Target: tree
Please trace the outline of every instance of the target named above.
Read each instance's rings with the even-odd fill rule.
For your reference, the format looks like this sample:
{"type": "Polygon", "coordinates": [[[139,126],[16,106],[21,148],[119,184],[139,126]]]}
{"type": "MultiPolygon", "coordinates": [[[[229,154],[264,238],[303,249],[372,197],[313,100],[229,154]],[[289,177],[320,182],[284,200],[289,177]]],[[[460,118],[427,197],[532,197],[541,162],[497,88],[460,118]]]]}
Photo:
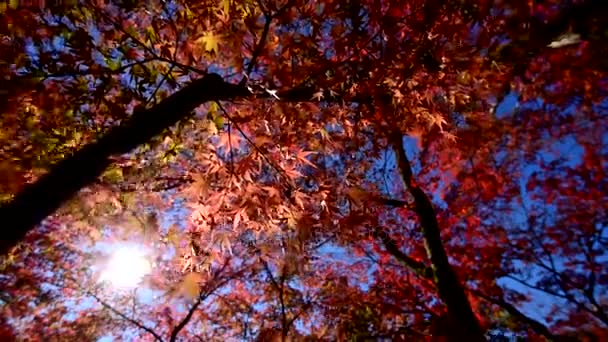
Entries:
{"type": "MultiPolygon", "coordinates": [[[[594,126],[596,139],[604,140],[606,66],[604,61],[606,4],[600,1],[547,4],[434,1],[305,2],[242,2],[82,2],[78,7],[37,9],[5,7],[3,21],[9,22],[2,71],[17,87],[9,94],[2,124],[5,140],[14,142],[4,150],[2,193],[10,199],[0,210],[0,218],[7,227],[0,237],[9,265],[20,270],[28,266],[20,251],[48,235],[52,241],[76,241],[80,235],[99,241],[108,227],[125,225],[149,244],[160,239],[172,242],[186,285],[215,262],[238,251],[237,264],[244,262],[256,271],[239,275],[239,291],[217,297],[217,316],[192,306],[214,333],[243,336],[280,331],[280,339],[348,335],[363,337],[444,335],[455,340],[480,340],[485,329],[505,324],[519,333],[553,338],[562,332],[524,314],[519,290],[499,284],[506,276],[566,300],[577,310],[598,319],[597,329],[606,329],[605,311],[597,294],[606,282],[596,273],[602,268],[605,218],[598,195],[552,193],[548,186],[563,177],[569,189],[606,188],[600,176],[605,149],[594,145],[582,134],[562,128],[574,123],[594,126]],[[530,177],[521,171],[535,158],[573,135],[587,162],[574,165],[558,160],[541,176],[530,177]],[[189,211],[189,222],[169,228],[144,222],[150,209],[161,217],[189,211]],[[351,264],[330,263],[316,259],[327,254],[322,245],[345,251],[351,264]],[[584,210],[571,204],[574,199],[598,205],[590,225],[581,221],[584,210]],[[565,231],[576,232],[577,248],[555,239],[565,231]],[[499,109],[516,101],[522,109],[507,117],[499,109]],[[332,316],[334,326],[322,325],[318,320],[332,316]],[[521,279],[524,272],[540,272],[531,279],[521,279]],[[523,218],[528,227],[507,224],[523,218]],[[529,183],[527,192],[517,192],[520,183],[529,183]],[[554,258],[573,261],[555,267],[554,258]],[[383,314],[383,321],[373,321],[371,313],[383,314]],[[345,290],[363,301],[342,296],[345,290]],[[310,326],[296,329],[296,319],[310,326]]],[[[55,268],[64,255],[47,249],[40,258],[53,258],[55,268]]],[[[31,279],[44,283],[51,281],[39,274],[31,279]]]]}

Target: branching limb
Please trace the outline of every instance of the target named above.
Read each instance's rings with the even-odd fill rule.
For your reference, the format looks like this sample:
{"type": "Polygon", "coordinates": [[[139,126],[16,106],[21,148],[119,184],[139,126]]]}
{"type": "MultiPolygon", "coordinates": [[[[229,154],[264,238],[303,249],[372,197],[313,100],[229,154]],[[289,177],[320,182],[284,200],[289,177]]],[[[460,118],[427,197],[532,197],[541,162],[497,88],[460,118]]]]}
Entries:
{"type": "MultiPolygon", "coordinates": [[[[192,305],[185,316],[182,319],[171,331],[169,342],[175,342],[179,333],[181,332],[190,321],[196,311],[204,301],[218,290],[236,277],[240,275],[245,269],[243,268],[218,281],[212,282],[212,286],[208,284],[207,289],[206,289],[200,293],[196,301],[192,305]]],[[[224,263],[220,269],[215,272],[215,277],[219,277],[226,269],[230,262],[230,258],[224,262],[224,263]]]]}
{"type": "Polygon", "coordinates": [[[145,331],[153,336],[156,341],[164,342],[163,338],[157,333],[153,329],[146,326],[142,323],[134,319],[129,317],[106,302],[90,291],[86,291],[86,294],[94,298],[98,302],[105,308],[109,310],[119,316],[126,321],[132,324],[138,328],[145,331]]]}
{"type": "Polygon", "coordinates": [[[258,5],[264,16],[265,20],[263,31],[259,41],[258,42],[255,47],[250,61],[248,64],[246,71],[246,78],[243,79],[242,83],[246,81],[250,76],[255,66],[257,60],[261,54],[263,50],[265,44],[270,30],[270,26],[273,19],[277,16],[281,14],[287,9],[293,5],[294,1],[292,0],[289,1],[272,15],[271,11],[264,6],[261,0],[257,0],[258,5]]]}
{"type": "Polygon", "coordinates": [[[551,332],[545,325],[530,317],[526,315],[511,304],[507,302],[501,298],[497,298],[490,296],[486,295],[482,292],[477,290],[471,290],[471,293],[485,300],[502,308],[509,313],[512,317],[528,326],[537,333],[541,334],[550,340],[555,340],[557,336],[551,333],[551,332]]]}
{"type": "Polygon", "coordinates": [[[433,280],[433,270],[422,262],[416,260],[410,257],[401,251],[397,246],[394,240],[384,231],[380,228],[376,227],[374,232],[376,236],[383,244],[386,250],[393,256],[401,263],[408,268],[414,271],[416,275],[417,275],[424,279],[433,280]]]}
{"type": "Polygon", "coordinates": [[[70,198],[82,188],[94,182],[112,162],[110,158],[115,155],[125,154],[159,134],[166,128],[175,124],[201,104],[213,100],[227,100],[239,97],[246,97],[250,94],[246,89],[223,81],[219,75],[211,74],[191,83],[150,109],[135,112],[121,125],[113,128],[100,139],[87,145],[70,156],[54,165],[50,171],[16,195],[11,202],[0,207],[0,220],[5,228],[0,235],[0,254],[4,254],[25,236],[27,232],[60,207],[63,202],[70,198]]]}
{"type": "MultiPolygon", "coordinates": [[[[279,296],[279,300],[281,312],[282,335],[285,337],[287,334],[287,317],[286,308],[284,300],[284,294],[283,281],[279,282],[274,277],[266,261],[262,261],[265,269],[270,279],[272,284],[278,292],[279,296]]],[[[283,276],[280,277],[283,279],[283,276]]]]}
{"type": "Polygon", "coordinates": [[[478,321],[474,314],[465,292],[449,262],[442,240],[434,208],[429,198],[415,181],[411,167],[403,146],[403,134],[397,130],[390,133],[389,138],[395,152],[397,165],[404,185],[413,197],[418,218],[421,225],[425,245],[434,275],[434,281],[440,297],[446,304],[454,332],[453,338],[462,340],[483,341],[484,337],[478,321]]]}

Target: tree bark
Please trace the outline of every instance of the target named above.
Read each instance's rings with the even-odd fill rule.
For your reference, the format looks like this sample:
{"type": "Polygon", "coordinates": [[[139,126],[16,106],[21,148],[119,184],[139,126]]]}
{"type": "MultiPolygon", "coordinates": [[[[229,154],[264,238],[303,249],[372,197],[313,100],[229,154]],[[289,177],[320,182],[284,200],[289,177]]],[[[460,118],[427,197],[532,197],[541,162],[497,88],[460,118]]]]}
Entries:
{"type": "Polygon", "coordinates": [[[400,131],[391,132],[390,138],[395,152],[397,165],[404,184],[414,198],[415,210],[421,226],[426,249],[433,273],[433,281],[437,289],[439,296],[446,305],[450,324],[447,325],[450,331],[446,332],[450,341],[485,341],[483,333],[478,321],[474,314],[466,294],[449,262],[448,257],[444,248],[435,212],[431,202],[427,195],[415,182],[410,164],[403,147],[403,136],[400,131]]]}
{"type": "Polygon", "coordinates": [[[68,200],[83,187],[95,181],[111,163],[110,156],[127,153],[159,134],[166,128],[172,126],[201,104],[214,100],[225,100],[249,95],[248,91],[243,87],[227,83],[217,74],[210,74],[193,82],[152,108],[134,113],[124,124],[113,128],[99,140],[89,144],[69,157],[55,164],[49,172],[17,194],[14,199],[0,208],[0,220],[2,227],[0,234],[0,255],[4,255],[23,238],[34,227],[58,209],[64,201],[68,200]]]}

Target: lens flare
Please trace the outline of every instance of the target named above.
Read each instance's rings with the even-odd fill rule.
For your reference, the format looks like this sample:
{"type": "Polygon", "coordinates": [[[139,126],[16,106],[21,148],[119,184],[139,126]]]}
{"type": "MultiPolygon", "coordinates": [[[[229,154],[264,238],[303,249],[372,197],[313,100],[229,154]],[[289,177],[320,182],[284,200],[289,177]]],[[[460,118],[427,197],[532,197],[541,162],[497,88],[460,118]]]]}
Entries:
{"type": "Polygon", "coordinates": [[[151,271],[151,265],[145,257],[145,253],[139,248],[131,246],[123,246],[114,251],[105,269],[101,275],[100,281],[107,281],[115,287],[118,288],[133,288],[140,284],[144,276],[151,271]]]}

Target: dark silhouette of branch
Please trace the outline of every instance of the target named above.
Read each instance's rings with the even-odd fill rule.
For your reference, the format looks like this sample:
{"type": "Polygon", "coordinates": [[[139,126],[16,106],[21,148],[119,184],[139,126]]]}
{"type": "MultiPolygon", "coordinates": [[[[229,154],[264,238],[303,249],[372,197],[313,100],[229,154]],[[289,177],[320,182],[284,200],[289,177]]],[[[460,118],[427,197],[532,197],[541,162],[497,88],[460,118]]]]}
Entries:
{"type": "Polygon", "coordinates": [[[266,261],[262,261],[265,269],[270,279],[272,284],[276,289],[279,295],[279,300],[281,311],[281,328],[282,326],[281,332],[283,339],[287,336],[287,317],[286,308],[284,300],[284,277],[285,273],[284,271],[280,278],[280,282],[277,281],[273,275],[271,270],[266,261]]]}
{"type": "MultiPolygon", "coordinates": [[[[201,292],[196,301],[192,305],[182,320],[173,328],[171,332],[169,341],[174,342],[177,340],[177,336],[190,321],[192,317],[196,311],[205,300],[219,289],[238,276],[241,275],[244,270],[244,267],[219,281],[215,282],[211,285],[208,284],[208,288],[201,292]]],[[[224,263],[220,269],[214,272],[216,277],[222,274],[230,263],[230,259],[224,262],[224,263]]]]}
{"type": "Polygon", "coordinates": [[[394,240],[384,231],[378,227],[374,232],[376,236],[383,244],[386,250],[401,263],[406,267],[412,270],[417,275],[424,279],[433,280],[433,270],[422,262],[416,260],[407,255],[400,250],[397,246],[394,240]]]}
{"type": "Polygon", "coordinates": [[[156,341],[164,342],[163,338],[157,333],[153,329],[146,326],[142,323],[136,320],[129,317],[109,304],[104,301],[100,298],[91,292],[87,291],[87,294],[91,296],[104,307],[140,329],[145,331],[152,335],[156,341]]]}
{"type": "Polygon", "coordinates": [[[496,298],[485,294],[480,291],[476,290],[471,290],[471,293],[485,300],[502,308],[506,311],[515,319],[528,326],[537,333],[541,334],[550,340],[556,340],[557,336],[552,333],[545,325],[530,317],[526,315],[510,303],[501,298],[496,298]]]}
{"type": "MultiPolygon", "coordinates": [[[[262,4],[261,0],[258,0],[257,3],[264,16],[265,21],[262,34],[258,42],[253,51],[251,60],[248,64],[246,72],[247,79],[251,74],[255,65],[257,60],[262,52],[268,36],[270,30],[270,26],[273,18],[283,13],[287,9],[293,5],[293,0],[287,1],[289,2],[279,9],[274,14],[262,4]]],[[[246,78],[242,80],[246,82],[246,78]]]]}
{"type": "Polygon", "coordinates": [[[16,195],[12,201],[0,208],[0,222],[4,223],[0,239],[0,254],[4,254],[25,236],[28,231],[57,209],[64,202],[85,186],[95,181],[111,163],[110,156],[127,153],[159,134],[166,128],[176,123],[201,104],[213,100],[228,100],[233,98],[246,96],[250,94],[246,89],[223,81],[218,74],[209,74],[203,78],[196,80],[152,108],[134,113],[129,120],[120,126],[112,128],[107,134],[97,141],[89,144],[69,157],[57,163],[48,173],[16,195]]]}
{"type": "Polygon", "coordinates": [[[403,183],[414,198],[416,213],[420,222],[421,228],[434,277],[434,282],[440,297],[446,305],[451,322],[453,333],[451,337],[456,341],[484,341],[483,333],[477,319],[474,314],[465,292],[449,262],[441,237],[435,211],[430,200],[414,179],[411,167],[403,146],[403,135],[399,131],[390,132],[390,139],[395,152],[397,164],[403,183]]]}

